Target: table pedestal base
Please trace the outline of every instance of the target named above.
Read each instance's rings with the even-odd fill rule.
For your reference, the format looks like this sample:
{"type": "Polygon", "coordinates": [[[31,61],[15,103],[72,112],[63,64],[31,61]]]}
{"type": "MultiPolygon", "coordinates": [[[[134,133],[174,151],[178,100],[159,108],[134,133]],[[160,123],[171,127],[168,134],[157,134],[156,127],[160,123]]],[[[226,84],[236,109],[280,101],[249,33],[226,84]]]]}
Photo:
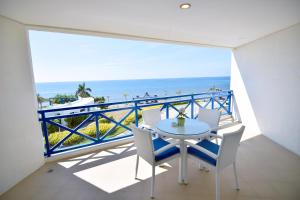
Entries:
{"type": "Polygon", "coordinates": [[[184,144],[184,140],[181,139],[180,142],[180,152],[181,156],[179,160],[179,173],[178,182],[181,184],[188,184],[187,177],[187,148],[185,142],[184,144]]]}

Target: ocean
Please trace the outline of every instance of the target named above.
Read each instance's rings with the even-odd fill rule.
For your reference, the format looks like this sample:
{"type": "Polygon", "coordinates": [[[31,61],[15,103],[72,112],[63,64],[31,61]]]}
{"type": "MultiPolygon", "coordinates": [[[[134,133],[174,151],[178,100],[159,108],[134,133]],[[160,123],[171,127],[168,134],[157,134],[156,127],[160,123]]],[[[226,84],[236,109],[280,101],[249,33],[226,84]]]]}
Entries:
{"type": "MultiPolygon", "coordinates": [[[[215,87],[219,88],[223,90],[230,90],[230,77],[202,77],[200,78],[181,78],[159,79],[150,79],[128,80],[120,80],[98,81],[84,81],[87,87],[91,88],[92,92],[92,96],[104,96],[110,102],[127,100],[131,100],[137,96],[143,97],[147,91],[150,96],[158,95],[156,96],[167,96],[179,94],[188,94],[195,93],[204,92],[208,91],[210,87],[215,87]]],[[[57,94],[74,94],[79,84],[83,83],[83,81],[77,81],[73,82],[58,82],[40,83],[36,83],[36,87],[37,91],[42,97],[47,98],[53,97],[57,94]]]]}

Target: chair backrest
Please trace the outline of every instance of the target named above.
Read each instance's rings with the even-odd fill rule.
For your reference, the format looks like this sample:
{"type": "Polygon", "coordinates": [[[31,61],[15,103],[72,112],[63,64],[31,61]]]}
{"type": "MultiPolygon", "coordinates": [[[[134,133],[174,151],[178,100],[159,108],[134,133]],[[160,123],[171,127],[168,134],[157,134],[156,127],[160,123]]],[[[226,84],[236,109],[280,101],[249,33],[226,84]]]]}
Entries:
{"type": "Polygon", "coordinates": [[[130,127],[132,130],[134,137],[134,142],[137,149],[137,155],[142,157],[145,160],[151,164],[153,164],[154,160],[154,151],[151,133],[149,130],[143,129],[137,127],[133,124],[131,124],[130,127]]]}
{"type": "Polygon", "coordinates": [[[217,129],[219,124],[221,113],[220,111],[212,109],[199,108],[198,115],[198,119],[205,122],[209,125],[211,129],[217,129]]]}
{"type": "Polygon", "coordinates": [[[153,130],[155,126],[161,119],[161,117],[160,108],[158,108],[156,109],[143,110],[142,113],[142,117],[145,125],[148,125],[150,129],[151,127],[153,130]]]}
{"type": "Polygon", "coordinates": [[[223,137],[222,142],[220,146],[218,158],[217,163],[219,169],[222,169],[235,162],[237,150],[240,143],[241,138],[243,134],[245,127],[246,126],[242,126],[239,130],[229,133],[225,134],[223,134],[223,137]]]}

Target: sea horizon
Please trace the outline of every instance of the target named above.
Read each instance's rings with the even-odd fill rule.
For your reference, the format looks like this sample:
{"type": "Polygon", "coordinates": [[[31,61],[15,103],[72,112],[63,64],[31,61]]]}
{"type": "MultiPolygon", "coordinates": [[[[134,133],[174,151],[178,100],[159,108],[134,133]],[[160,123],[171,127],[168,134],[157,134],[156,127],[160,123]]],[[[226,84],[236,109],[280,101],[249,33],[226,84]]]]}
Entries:
{"type": "Polygon", "coordinates": [[[180,77],[164,78],[154,78],[138,79],[140,78],[134,79],[117,79],[101,80],[82,80],[66,81],[44,81],[42,82],[36,81],[35,84],[52,83],[67,83],[72,82],[70,83],[77,82],[90,82],[107,81],[123,81],[140,80],[152,80],[169,79],[182,79],[205,78],[230,78],[230,76],[207,76],[203,77],[180,77]]]}
{"type": "Polygon", "coordinates": [[[75,94],[77,88],[79,84],[85,83],[87,87],[92,89],[91,95],[95,97],[102,96],[106,98],[110,102],[115,101],[130,100],[137,96],[143,97],[146,92],[152,96],[156,95],[159,96],[165,96],[183,94],[187,94],[204,92],[208,90],[213,87],[219,88],[223,90],[230,90],[230,76],[219,76],[215,77],[199,77],[177,78],[167,78],[145,79],[114,80],[104,80],[82,81],[51,82],[35,82],[37,93],[44,98],[49,98],[53,97],[57,94],[75,94]]]}

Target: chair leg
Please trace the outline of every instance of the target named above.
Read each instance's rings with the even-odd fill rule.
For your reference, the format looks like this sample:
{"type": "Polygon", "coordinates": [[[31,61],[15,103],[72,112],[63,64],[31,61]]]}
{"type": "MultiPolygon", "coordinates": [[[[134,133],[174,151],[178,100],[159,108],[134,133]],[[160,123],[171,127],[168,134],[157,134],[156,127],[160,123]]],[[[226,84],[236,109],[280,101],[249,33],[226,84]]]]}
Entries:
{"type": "Polygon", "coordinates": [[[138,170],[139,160],[139,156],[137,155],[136,163],[135,174],[135,180],[137,177],[138,170]]]}
{"type": "Polygon", "coordinates": [[[219,145],[218,140],[218,138],[215,138],[216,144],[219,145]]]}
{"type": "Polygon", "coordinates": [[[216,200],[220,200],[221,194],[221,186],[220,177],[220,173],[217,169],[216,171],[215,177],[216,179],[216,200]]]}
{"type": "Polygon", "coordinates": [[[152,174],[151,189],[151,197],[153,200],[154,196],[154,192],[155,178],[155,167],[156,166],[152,165],[152,174]]]}
{"type": "Polygon", "coordinates": [[[205,170],[205,166],[201,165],[201,161],[199,161],[198,164],[199,171],[200,169],[201,171],[205,170]]]}
{"type": "Polygon", "coordinates": [[[233,166],[234,173],[236,185],[236,190],[239,190],[240,189],[239,186],[238,178],[236,168],[236,164],[234,161],[233,166]]]}

